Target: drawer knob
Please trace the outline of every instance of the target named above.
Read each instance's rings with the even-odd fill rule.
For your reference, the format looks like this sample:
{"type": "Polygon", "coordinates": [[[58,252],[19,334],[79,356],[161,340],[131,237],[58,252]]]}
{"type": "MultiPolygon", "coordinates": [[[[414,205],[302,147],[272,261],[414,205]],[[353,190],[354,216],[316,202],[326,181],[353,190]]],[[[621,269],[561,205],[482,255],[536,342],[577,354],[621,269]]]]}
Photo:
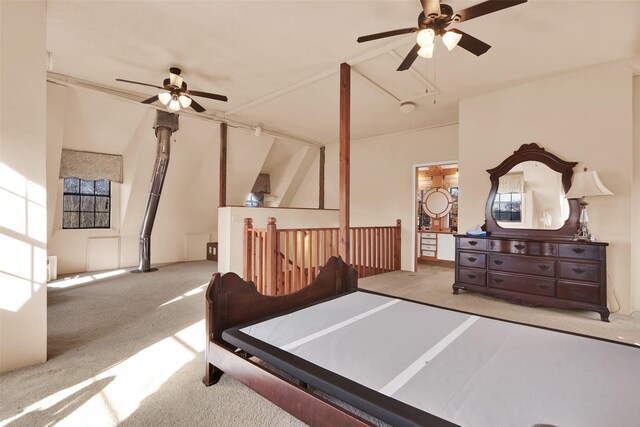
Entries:
{"type": "Polygon", "coordinates": [[[540,284],[539,287],[542,289],[549,289],[549,285],[544,284],[540,284]]]}
{"type": "Polygon", "coordinates": [[[549,270],[550,267],[551,266],[542,264],[537,266],[539,269],[544,271],[549,270]]]}
{"type": "Polygon", "coordinates": [[[582,274],[586,272],[586,270],[579,268],[573,268],[572,270],[577,274],[582,274]]]}
{"type": "Polygon", "coordinates": [[[470,246],[475,246],[479,243],[476,241],[470,241],[468,242],[470,246]]]}
{"type": "Polygon", "coordinates": [[[474,274],[468,274],[468,278],[473,279],[475,279],[477,276],[474,274]]]}
{"type": "Polygon", "coordinates": [[[494,262],[493,260],[494,264],[498,265],[502,265],[503,263],[503,261],[499,260],[494,260],[494,262]]]}
{"type": "Polygon", "coordinates": [[[502,283],[503,281],[503,279],[498,278],[494,278],[494,282],[497,283],[502,283]]]}
{"type": "Polygon", "coordinates": [[[513,246],[518,250],[521,250],[525,248],[525,245],[521,244],[517,244],[513,246]]]}
{"type": "Polygon", "coordinates": [[[490,241],[490,247],[492,250],[495,246],[495,241],[490,241]]]}
{"type": "Polygon", "coordinates": [[[585,249],[581,248],[572,248],[572,251],[577,254],[581,254],[585,252],[585,249]]]}
{"type": "Polygon", "coordinates": [[[473,257],[468,257],[468,261],[469,261],[473,263],[477,261],[477,258],[473,257]]]}

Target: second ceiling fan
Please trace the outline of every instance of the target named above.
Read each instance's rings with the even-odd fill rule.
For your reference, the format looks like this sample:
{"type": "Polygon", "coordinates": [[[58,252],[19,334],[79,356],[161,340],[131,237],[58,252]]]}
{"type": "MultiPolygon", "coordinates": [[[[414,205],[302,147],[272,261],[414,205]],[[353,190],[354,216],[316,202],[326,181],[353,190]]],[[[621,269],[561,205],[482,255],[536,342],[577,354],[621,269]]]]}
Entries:
{"type": "Polygon", "coordinates": [[[199,113],[207,110],[191,98],[195,96],[226,102],[229,100],[226,96],[217,94],[192,90],[188,89],[186,83],[181,75],[181,69],[176,67],[171,67],[169,71],[169,78],[163,80],[163,86],[159,86],[151,84],[117,78],[116,81],[152,87],[160,90],[159,94],[140,102],[144,104],[151,104],[159,100],[170,112],[175,113],[181,109],[190,107],[199,113]]]}
{"type": "Polygon", "coordinates": [[[409,69],[418,56],[429,58],[433,56],[435,36],[440,36],[448,50],[452,50],[456,45],[478,56],[483,54],[490,49],[490,45],[472,36],[457,29],[447,29],[450,24],[462,22],[527,2],[527,0],[489,0],[459,11],[454,12],[452,7],[437,0],[421,0],[422,10],[418,17],[418,26],[383,32],[360,37],[356,40],[360,43],[393,36],[417,32],[417,42],[400,65],[397,70],[402,71],[409,69]]]}

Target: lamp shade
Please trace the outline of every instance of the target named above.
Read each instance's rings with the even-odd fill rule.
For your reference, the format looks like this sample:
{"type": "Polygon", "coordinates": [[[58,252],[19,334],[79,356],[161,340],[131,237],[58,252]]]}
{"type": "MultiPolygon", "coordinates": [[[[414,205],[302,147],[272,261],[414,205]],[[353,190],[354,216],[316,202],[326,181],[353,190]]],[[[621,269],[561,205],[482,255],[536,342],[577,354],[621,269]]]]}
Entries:
{"type": "Polygon", "coordinates": [[[164,105],[166,105],[172,100],[171,93],[167,92],[162,92],[158,94],[158,95],[160,102],[164,105]]]}
{"type": "Polygon", "coordinates": [[[434,29],[428,28],[419,31],[416,38],[418,43],[421,47],[425,47],[431,44],[433,44],[435,35],[434,29]]]}
{"type": "Polygon", "coordinates": [[[447,31],[443,36],[442,38],[443,42],[449,51],[450,51],[455,47],[456,47],[458,43],[461,39],[462,38],[462,34],[454,32],[455,31],[447,31]]]}
{"type": "Polygon", "coordinates": [[[434,48],[434,44],[432,44],[421,47],[418,52],[417,52],[419,56],[430,59],[433,58],[434,48]]]}
{"type": "Polygon", "coordinates": [[[566,195],[566,199],[577,199],[589,196],[614,195],[600,180],[596,171],[585,171],[574,173],[572,185],[569,191],[566,195]]]}

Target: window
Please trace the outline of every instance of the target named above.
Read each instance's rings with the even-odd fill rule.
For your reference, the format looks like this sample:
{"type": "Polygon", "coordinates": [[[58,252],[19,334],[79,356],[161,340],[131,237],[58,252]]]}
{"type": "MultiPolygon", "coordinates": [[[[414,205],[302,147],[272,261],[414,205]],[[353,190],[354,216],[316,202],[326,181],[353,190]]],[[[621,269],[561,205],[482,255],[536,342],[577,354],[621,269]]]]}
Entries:
{"type": "Polygon", "coordinates": [[[110,228],[110,212],[111,182],[105,179],[97,180],[85,180],[77,178],[64,178],[63,189],[63,229],[72,229],[110,228]]]}
{"type": "Polygon", "coordinates": [[[249,193],[246,200],[245,201],[244,206],[249,207],[259,207],[263,206],[263,200],[258,197],[260,193],[257,195],[253,193],[249,193]]]}
{"type": "Polygon", "coordinates": [[[495,195],[493,206],[493,214],[496,221],[511,222],[522,222],[522,193],[512,192],[514,193],[499,193],[495,195]]]}

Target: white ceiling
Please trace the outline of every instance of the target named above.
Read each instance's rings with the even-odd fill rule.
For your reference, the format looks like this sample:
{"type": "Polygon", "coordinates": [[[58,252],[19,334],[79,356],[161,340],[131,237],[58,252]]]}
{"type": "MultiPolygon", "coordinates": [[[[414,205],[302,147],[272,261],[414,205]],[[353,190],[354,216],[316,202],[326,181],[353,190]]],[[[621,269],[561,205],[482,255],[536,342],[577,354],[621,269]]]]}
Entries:
{"type": "MultiPolygon", "coordinates": [[[[357,75],[352,75],[352,139],[457,121],[459,99],[593,64],[640,55],[640,1],[580,1],[536,0],[464,23],[457,27],[494,46],[479,58],[459,48],[449,52],[439,44],[435,57],[426,70],[426,61],[419,57],[414,66],[415,73],[395,71],[401,60],[391,50],[404,57],[415,41],[414,34],[359,44],[355,41],[358,36],[415,25],[420,6],[419,0],[395,1],[73,1],[48,0],[48,48],[53,54],[54,72],[135,93],[153,95],[155,89],[115,82],[116,77],[160,85],[170,66],[180,66],[190,88],[228,95],[229,103],[198,99],[206,109],[224,112],[241,109],[230,117],[325,143],[337,142],[338,136],[338,73],[326,73],[344,61],[397,98],[403,100],[425,94],[425,75],[439,90],[438,95],[419,98],[415,112],[407,115],[400,112],[398,102],[357,75]],[[249,108],[242,108],[249,102],[280,92],[284,93],[249,108]],[[288,92],[288,87],[305,80],[311,82],[288,92]],[[362,62],[363,55],[374,51],[380,54],[362,62]]],[[[467,7],[480,1],[450,0],[454,10],[467,7]]]]}

